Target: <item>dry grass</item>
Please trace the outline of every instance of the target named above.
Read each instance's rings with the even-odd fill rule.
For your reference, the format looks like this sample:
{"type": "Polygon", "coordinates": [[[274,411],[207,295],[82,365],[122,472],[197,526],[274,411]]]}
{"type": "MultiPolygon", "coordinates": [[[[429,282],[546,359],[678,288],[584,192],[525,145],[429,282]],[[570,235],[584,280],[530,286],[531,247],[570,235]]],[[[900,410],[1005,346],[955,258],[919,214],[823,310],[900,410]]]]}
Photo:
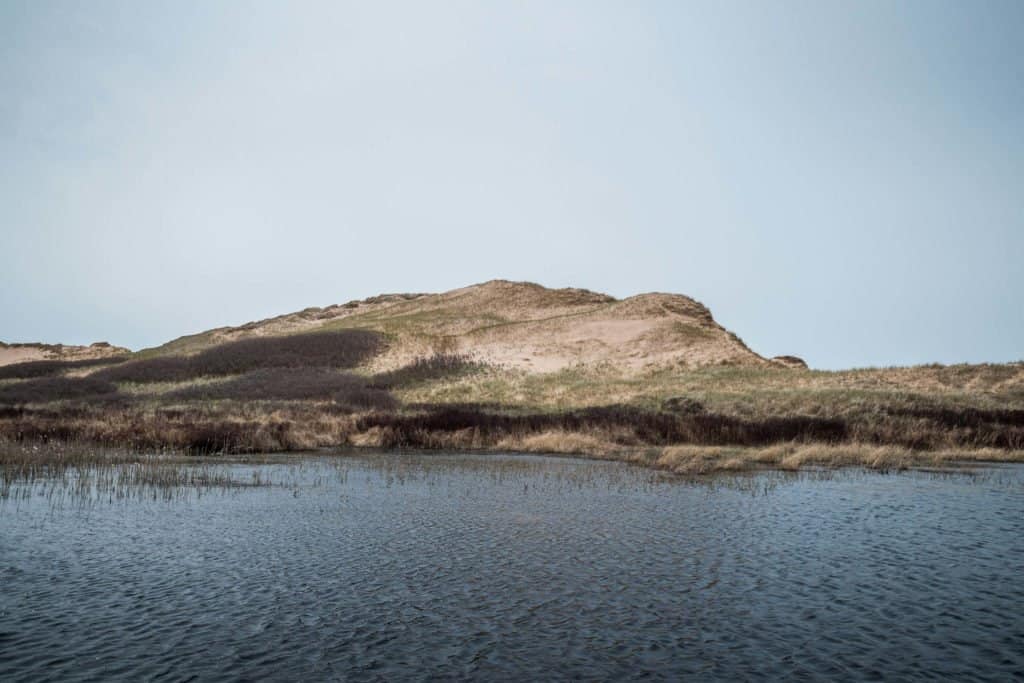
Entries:
{"type": "Polygon", "coordinates": [[[501,439],[494,446],[494,450],[505,450],[534,453],[551,453],[581,455],[593,457],[609,457],[623,453],[623,449],[612,441],[595,434],[582,433],[563,430],[549,430],[525,436],[512,436],[501,439]]]}
{"type": "Polygon", "coordinates": [[[13,411],[0,421],[0,437],[21,442],[84,442],[136,452],[158,449],[168,449],[188,454],[223,453],[248,453],[297,451],[344,444],[353,430],[354,419],[346,408],[327,403],[268,402],[223,403],[173,406],[151,405],[130,405],[117,408],[86,406],[61,407],[53,409],[13,411]]]}
{"type": "Polygon", "coordinates": [[[929,451],[924,451],[885,445],[861,444],[823,444],[785,443],[759,448],[704,447],[696,445],[674,446],[661,449],[648,463],[656,467],[681,474],[704,474],[723,471],[744,471],[767,468],[797,470],[811,466],[832,468],[855,467],[886,471],[933,467],[945,467],[967,463],[996,462],[1024,462],[1024,451],[983,448],[929,451]]]}
{"type": "MultiPolygon", "coordinates": [[[[118,410],[93,406],[41,411],[15,411],[0,419],[1,432],[21,445],[48,442],[57,450],[70,443],[68,463],[90,458],[135,458],[137,453],[165,449],[183,453],[247,453],[306,450],[345,445],[459,450],[512,451],[568,454],[624,461],[681,474],[694,475],[771,468],[789,470],[811,467],[862,467],[884,471],[915,467],[943,467],[965,462],[1024,462],[1024,450],[964,445],[953,448],[912,448],[890,443],[868,443],[851,440],[818,441],[778,437],[778,426],[798,423],[745,424],[728,421],[690,422],[700,415],[649,415],[624,409],[544,414],[495,414],[474,407],[453,411],[348,415],[330,403],[227,403],[201,405],[126,407],[118,410]],[[694,424],[703,425],[704,440],[717,439],[719,443],[685,441],[694,424]],[[89,451],[82,442],[106,447],[89,451]]],[[[14,463],[11,441],[7,441],[7,465],[14,463]]],[[[61,458],[48,460],[60,468],[61,458]]]]}
{"type": "Polygon", "coordinates": [[[636,403],[654,408],[670,397],[685,396],[698,400],[714,412],[744,416],[791,414],[838,414],[873,405],[969,405],[981,408],[1024,408],[1024,363],[995,365],[924,366],[911,368],[867,369],[831,372],[769,367],[720,367],[662,370],[640,375],[629,374],[609,365],[576,365],[554,373],[538,374],[494,368],[485,373],[438,382],[401,391],[397,396],[408,402],[466,402],[516,404],[551,409],[572,408],[611,403],[636,403]]]}

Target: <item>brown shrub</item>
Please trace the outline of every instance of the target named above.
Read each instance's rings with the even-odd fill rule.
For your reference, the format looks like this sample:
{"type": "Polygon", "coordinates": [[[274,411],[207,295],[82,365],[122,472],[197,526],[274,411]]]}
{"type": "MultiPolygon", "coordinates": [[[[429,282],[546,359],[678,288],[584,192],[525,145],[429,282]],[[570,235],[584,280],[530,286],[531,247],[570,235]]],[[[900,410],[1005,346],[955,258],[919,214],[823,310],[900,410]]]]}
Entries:
{"type": "Polygon", "coordinates": [[[846,436],[846,426],[842,421],[810,417],[785,417],[751,421],[723,415],[679,415],[647,411],[633,406],[613,405],[556,413],[514,415],[488,412],[482,410],[441,408],[423,413],[407,414],[372,414],[359,419],[359,431],[380,427],[391,436],[390,446],[426,447],[433,434],[474,429],[496,440],[513,436],[518,437],[548,431],[575,432],[603,432],[614,434],[621,445],[688,443],[755,445],[799,439],[832,442],[842,441],[846,436]]]}

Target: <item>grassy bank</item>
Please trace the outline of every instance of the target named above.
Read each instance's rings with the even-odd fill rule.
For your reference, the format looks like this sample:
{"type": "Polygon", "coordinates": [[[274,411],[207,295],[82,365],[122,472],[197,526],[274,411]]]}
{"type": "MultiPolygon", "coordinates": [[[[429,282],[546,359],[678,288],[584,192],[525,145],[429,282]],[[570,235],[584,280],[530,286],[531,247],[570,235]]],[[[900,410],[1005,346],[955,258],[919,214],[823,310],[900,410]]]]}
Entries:
{"type": "Polygon", "coordinates": [[[271,452],[354,445],[393,448],[463,449],[566,453],[616,459],[687,474],[771,467],[791,469],[807,466],[861,466],[882,469],[947,465],[962,461],[1024,461],[1024,364],[939,366],[823,372],[792,368],[724,366],[628,373],[601,366],[582,366],[551,373],[533,373],[486,365],[464,355],[442,354],[419,357],[401,367],[372,371],[374,360],[390,343],[385,335],[356,329],[281,337],[256,338],[221,345],[190,356],[147,357],[92,364],[81,363],[9,366],[0,382],[0,437],[14,443],[92,443],[134,453],[166,448],[189,454],[271,452]]]}
{"type": "Polygon", "coordinates": [[[19,443],[54,443],[83,442],[119,448],[131,453],[168,449],[187,454],[281,452],[349,445],[374,447],[565,453],[627,461],[680,473],[693,474],[771,467],[793,469],[802,466],[861,466],[879,469],[946,465],[961,461],[1024,461],[1024,451],[1018,446],[1021,428],[998,420],[1017,420],[1017,415],[971,411],[890,417],[882,421],[853,424],[837,419],[786,416],[755,420],[712,414],[682,415],[621,406],[543,412],[499,411],[492,407],[406,407],[391,411],[360,412],[334,402],[232,400],[162,405],[156,402],[133,402],[126,405],[67,405],[8,409],[0,420],[4,436],[19,443]],[[952,415],[962,415],[962,424],[950,425],[952,415]]]}

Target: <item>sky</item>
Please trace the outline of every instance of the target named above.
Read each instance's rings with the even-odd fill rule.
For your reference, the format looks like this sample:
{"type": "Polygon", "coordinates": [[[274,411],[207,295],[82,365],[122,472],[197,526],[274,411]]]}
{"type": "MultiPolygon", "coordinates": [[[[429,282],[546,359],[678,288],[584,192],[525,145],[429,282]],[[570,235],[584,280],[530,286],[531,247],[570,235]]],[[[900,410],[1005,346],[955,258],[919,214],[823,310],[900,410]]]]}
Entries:
{"type": "Polygon", "coordinates": [[[587,288],[622,297],[653,290],[688,294],[709,306],[717,319],[763,355],[795,354],[820,368],[1024,360],[1024,3],[1016,1],[559,2],[58,2],[6,0],[0,4],[0,340],[75,343],[103,340],[137,349],[203,330],[388,292],[441,291],[496,278],[587,288]]]}

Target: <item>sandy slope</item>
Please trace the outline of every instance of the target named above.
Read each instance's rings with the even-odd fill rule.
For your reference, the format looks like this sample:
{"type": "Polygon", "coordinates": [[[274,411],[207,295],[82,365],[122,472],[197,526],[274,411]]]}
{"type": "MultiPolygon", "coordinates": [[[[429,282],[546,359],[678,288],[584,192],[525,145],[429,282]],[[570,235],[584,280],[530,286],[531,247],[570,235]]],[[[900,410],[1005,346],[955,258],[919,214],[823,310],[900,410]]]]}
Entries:
{"type": "Polygon", "coordinates": [[[579,364],[610,367],[628,374],[662,367],[689,368],[716,365],[764,366],[776,363],[753,352],[739,338],[715,322],[708,308],[688,297],[676,294],[650,293],[618,300],[610,296],[581,289],[549,289],[535,284],[497,280],[437,294],[393,294],[321,308],[310,309],[236,327],[220,328],[172,341],[150,353],[189,352],[226,341],[253,336],[288,334],[326,329],[361,328],[386,332],[392,340],[389,351],[375,363],[380,368],[395,367],[415,357],[439,351],[466,353],[486,362],[533,372],[551,372],[579,364]]]}
{"type": "Polygon", "coordinates": [[[128,349],[111,345],[105,342],[99,342],[86,346],[56,345],[36,343],[16,344],[6,344],[0,341],[0,366],[23,362],[42,360],[81,360],[102,358],[129,353],[128,349]]]}

